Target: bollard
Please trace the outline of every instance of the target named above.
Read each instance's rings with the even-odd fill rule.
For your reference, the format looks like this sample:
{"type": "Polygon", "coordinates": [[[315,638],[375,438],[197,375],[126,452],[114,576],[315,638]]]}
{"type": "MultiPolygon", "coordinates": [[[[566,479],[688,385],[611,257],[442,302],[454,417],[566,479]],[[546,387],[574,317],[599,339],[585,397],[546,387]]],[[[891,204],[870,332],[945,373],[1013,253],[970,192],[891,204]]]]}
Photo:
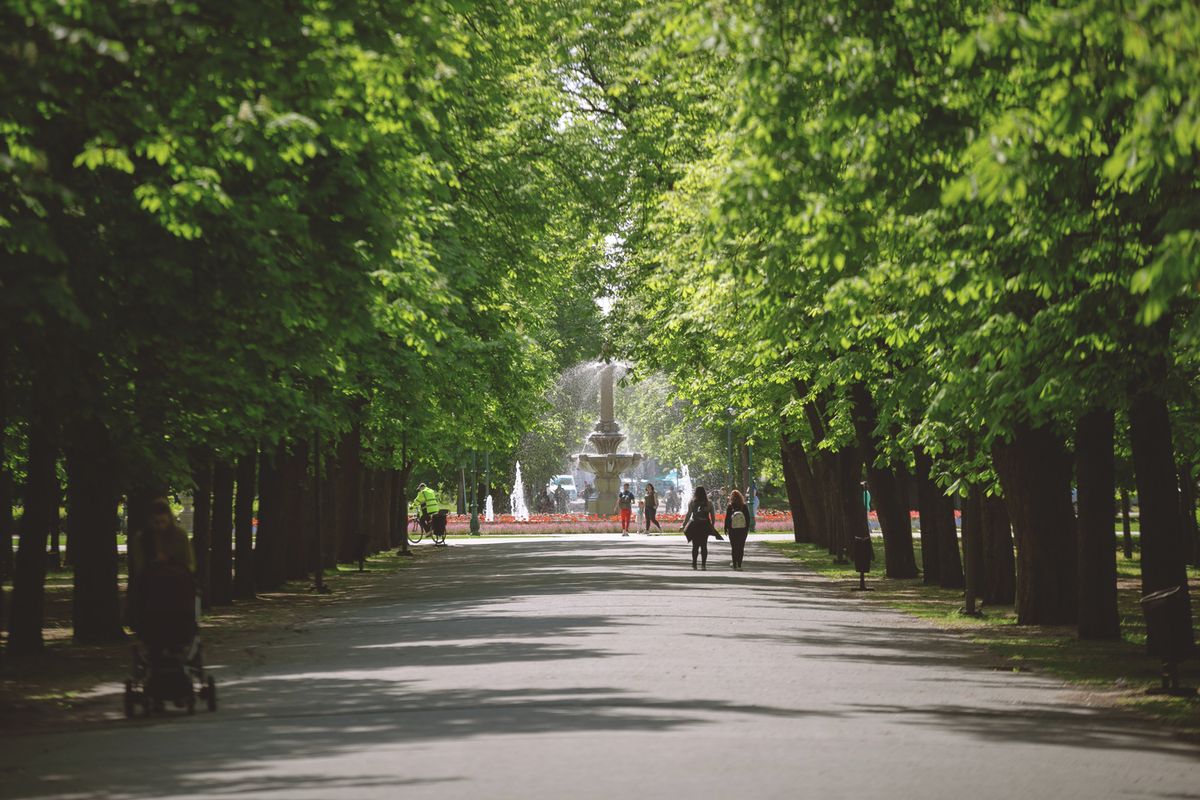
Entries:
{"type": "Polygon", "coordinates": [[[874,589],[865,585],[865,574],[870,571],[873,555],[872,543],[869,536],[856,536],[853,541],[853,557],[855,568],[859,573],[861,583],[851,591],[870,591],[874,589]]]}
{"type": "Polygon", "coordinates": [[[1161,685],[1147,690],[1147,694],[1164,694],[1178,696],[1195,696],[1196,688],[1179,687],[1178,664],[1191,654],[1193,647],[1190,635],[1185,635],[1181,631],[1186,630],[1190,634],[1190,620],[1187,613],[1185,588],[1177,586],[1142,596],[1141,603],[1146,621],[1148,650],[1150,655],[1159,657],[1162,663],[1161,685]]]}

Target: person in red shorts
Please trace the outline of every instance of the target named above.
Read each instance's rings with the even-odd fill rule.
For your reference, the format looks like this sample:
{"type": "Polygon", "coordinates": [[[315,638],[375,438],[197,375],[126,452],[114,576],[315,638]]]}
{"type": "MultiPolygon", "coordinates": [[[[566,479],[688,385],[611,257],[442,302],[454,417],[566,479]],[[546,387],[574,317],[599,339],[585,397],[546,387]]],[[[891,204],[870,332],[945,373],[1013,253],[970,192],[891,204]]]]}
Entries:
{"type": "Polygon", "coordinates": [[[628,536],[632,515],[633,504],[636,500],[635,496],[630,490],[630,483],[625,483],[622,490],[618,496],[616,511],[618,512],[623,533],[622,536],[628,536]]]}

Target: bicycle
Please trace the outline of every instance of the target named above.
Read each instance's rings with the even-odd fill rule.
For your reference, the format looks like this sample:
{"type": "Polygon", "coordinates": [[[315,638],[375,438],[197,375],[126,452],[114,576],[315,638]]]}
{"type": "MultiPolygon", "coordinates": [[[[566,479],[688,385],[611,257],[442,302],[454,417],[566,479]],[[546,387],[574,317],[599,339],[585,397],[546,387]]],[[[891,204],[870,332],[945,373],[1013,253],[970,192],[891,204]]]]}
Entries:
{"type": "MultiPolygon", "coordinates": [[[[424,522],[420,515],[409,517],[407,537],[410,544],[418,544],[427,535],[431,538],[435,545],[444,545],[446,537],[444,526],[440,532],[432,524],[424,522]]],[[[430,516],[430,523],[434,519],[430,516]]]]}

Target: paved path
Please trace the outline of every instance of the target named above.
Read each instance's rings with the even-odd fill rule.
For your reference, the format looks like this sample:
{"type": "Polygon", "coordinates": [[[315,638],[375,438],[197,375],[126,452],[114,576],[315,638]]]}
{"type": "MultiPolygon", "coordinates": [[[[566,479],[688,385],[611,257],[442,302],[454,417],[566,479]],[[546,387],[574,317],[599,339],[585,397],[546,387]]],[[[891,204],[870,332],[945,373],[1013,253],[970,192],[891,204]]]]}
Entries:
{"type": "Polygon", "coordinates": [[[245,673],[222,675],[224,708],[216,714],[94,725],[83,730],[0,739],[0,795],[10,797],[100,798],[251,797],[302,798],[911,798],[1200,798],[1200,765],[1195,751],[1123,715],[1086,708],[1052,679],[993,670],[977,650],[901,615],[868,607],[758,544],[750,546],[745,573],[730,572],[720,544],[707,573],[690,570],[681,539],[612,538],[564,542],[509,542],[449,549],[392,578],[367,606],[340,609],[265,653],[265,662],[245,673]]]}

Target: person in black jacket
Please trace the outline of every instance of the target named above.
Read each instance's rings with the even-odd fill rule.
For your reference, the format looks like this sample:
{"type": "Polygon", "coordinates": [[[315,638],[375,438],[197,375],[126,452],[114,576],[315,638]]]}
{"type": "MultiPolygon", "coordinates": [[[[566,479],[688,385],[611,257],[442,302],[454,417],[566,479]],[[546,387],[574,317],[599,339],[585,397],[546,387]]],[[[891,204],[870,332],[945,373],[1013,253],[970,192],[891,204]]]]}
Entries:
{"type": "Polygon", "coordinates": [[[697,568],[697,556],[701,556],[701,564],[700,568],[706,570],[707,554],[707,540],[710,534],[719,539],[714,523],[715,515],[713,507],[708,499],[706,489],[702,486],[698,486],[695,490],[684,521],[685,536],[692,545],[693,570],[697,568]]]}
{"type": "Polygon", "coordinates": [[[730,542],[732,554],[732,567],[736,570],[741,570],[745,547],[750,527],[752,514],[740,491],[735,490],[731,493],[730,502],[725,511],[724,528],[730,542]]]}
{"type": "Polygon", "coordinates": [[[654,487],[653,483],[647,483],[645,490],[644,501],[645,525],[645,533],[649,534],[651,524],[657,527],[660,534],[663,528],[657,519],[657,513],[659,502],[657,493],[654,487]]]}

